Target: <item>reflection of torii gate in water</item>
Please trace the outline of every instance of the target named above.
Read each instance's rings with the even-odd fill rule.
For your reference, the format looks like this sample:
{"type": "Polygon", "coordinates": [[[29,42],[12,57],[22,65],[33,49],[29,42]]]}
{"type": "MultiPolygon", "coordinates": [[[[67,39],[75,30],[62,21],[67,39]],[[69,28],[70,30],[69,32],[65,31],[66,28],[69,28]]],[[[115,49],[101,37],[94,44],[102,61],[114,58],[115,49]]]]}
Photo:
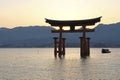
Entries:
{"type": "Polygon", "coordinates": [[[66,21],[54,20],[46,19],[46,22],[50,24],[52,25],[50,26],[58,26],[59,28],[59,30],[52,30],[53,33],[59,33],[59,38],[55,37],[54,38],[54,56],[57,57],[57,52],[58,54],[58,56],[61,57],[62,55],[65,56],[65,38],[62,38],[62,32],[82,32],[83,34],[81,38],[80,36],[81,42],[80,40],[81,46],[80,45],[81,49],[81,57],[85,57],[89,56],[90,52],[90,47],[89,40],[91,39],[86,37],[86,32],[94,32],[94,29],[87,29],[86,26],[96,25],[95,24],[95,23],[100,22],[101,17],[99,17],[97,18],[85,20],[72,20],[66,21]],[[63,30],[63,26],[64,28],[65,26],[69,26],[70,28],[70,30],[63,30]],[[78,26],[82,26],[82,28],[78,30],[78,28],[76,31],[75,27],[78,26]]]}

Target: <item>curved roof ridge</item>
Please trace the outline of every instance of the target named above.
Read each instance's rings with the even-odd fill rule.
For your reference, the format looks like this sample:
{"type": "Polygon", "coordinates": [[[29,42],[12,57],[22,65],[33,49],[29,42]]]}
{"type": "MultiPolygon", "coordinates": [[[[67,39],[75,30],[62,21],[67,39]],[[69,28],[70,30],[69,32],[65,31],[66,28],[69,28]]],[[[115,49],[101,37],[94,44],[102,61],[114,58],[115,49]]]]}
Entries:
{"type": "Polygon", "coordinates": [[[100,22],[100,21],[102,17],[103,16],[91,19],[79,20],[54,20],[45,18],[47,24],[48,23],[52,25],[50,26],[80,26],[84,25],[88,26],[86,25],[90,26],[88,25],[93,25],[98,22],[100,22]]]}

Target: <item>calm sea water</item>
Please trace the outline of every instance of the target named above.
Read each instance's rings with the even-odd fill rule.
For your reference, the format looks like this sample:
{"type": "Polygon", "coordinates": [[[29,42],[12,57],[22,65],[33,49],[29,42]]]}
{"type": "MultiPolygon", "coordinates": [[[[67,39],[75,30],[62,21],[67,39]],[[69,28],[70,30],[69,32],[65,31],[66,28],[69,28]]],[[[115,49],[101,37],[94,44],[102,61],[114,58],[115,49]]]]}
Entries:
{"type": "Polygon", "coordinates": [[[101,52],[101,48],[91,48],[91,54],[89,58],[83,59],[80,58],[79,49],[80,48],[67,48],[66,51],[66,55],[64,59],[55,59],[53,55],[53,48],[3,48],[1,49],[0,50],[0,80],[120,80],[120,48],[111,48],[109,49],[113,52],[112,53],[106,54],[102,54],[101,52]]]}

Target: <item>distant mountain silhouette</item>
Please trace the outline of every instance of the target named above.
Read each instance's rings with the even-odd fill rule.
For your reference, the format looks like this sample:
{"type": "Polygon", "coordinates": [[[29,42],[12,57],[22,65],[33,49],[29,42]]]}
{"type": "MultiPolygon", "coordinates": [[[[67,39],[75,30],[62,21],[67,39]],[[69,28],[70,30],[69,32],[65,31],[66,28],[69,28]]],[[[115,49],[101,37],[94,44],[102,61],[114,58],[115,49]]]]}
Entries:
{"type": "Polygon", "coordinates": [[[95,29],[95,33],[91,33],[88,35],[92,38],[91,42],[92,40],[92,46],[99,47],[104,47],[102,46],[107,47],[120,47],[120,36],[119,38],[120,30],[120,23],[115,23],[117,24],[111,24],[105,25],[107,24],[102,24],[98,25],[95,29]]]}
{"type": "Polygon", "coordinates": [[[0,47],[41,47],[50,46],[52,41],[52,35],[54,34],[51,34],[51,30],[54,28],[43,26],[45,27],[37,26],[29,26],[27,27],[17,27],[12,29],[4,28],[0,28],[0,47]]]}
{"type": "MultiPolygon", "coordinates": [[[[10,29],[6,28],[0,28],[0,47],[53,47],[54,43],[53,45],[53,40],[52,38],[56,36],[60,36],[59,35],[55,33],[51,33],[51,30],[55,28],[53,28],[48,26],[28,26],[24,27],[18,27],[10,29]]],[[[115,23],[117,24],[110,24],[108,25],[104,24],[100,24],[95,28],[95,32],[89,33],[87,33],[87,36],[91,38],[91,46],[94,47],[120,47],[120,36],[119,38],[120,30],[120,23],[115,23]]],[[[66,46],[71,47],[78,47],[80,43],[80,41],[79,37],[83,36],[82,35],[81,33],[64,33],[63,36],[64,37],[66,38],[66,46]]]]}

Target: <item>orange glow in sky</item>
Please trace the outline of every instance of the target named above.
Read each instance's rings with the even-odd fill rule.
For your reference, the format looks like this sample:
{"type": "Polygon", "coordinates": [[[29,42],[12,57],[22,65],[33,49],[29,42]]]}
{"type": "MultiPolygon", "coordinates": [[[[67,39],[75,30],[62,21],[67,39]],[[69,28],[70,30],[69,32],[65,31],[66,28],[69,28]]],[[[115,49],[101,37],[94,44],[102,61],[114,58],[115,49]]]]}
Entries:
{"type": "Polygon", "coordinates": [[[112,23],[120,22],[120,0],[85,0],[1,0],[0,3],[0,27],[8,27],[10,28],[18,26],[24,26],[37,25],[44,26],[42,25],[49,26],[49,24],[45,23],[45,18],[51,19],[64,20],[80,20],[94,18],[102,16],[102,20],[101,23],[109,24],[112,23]]]}

